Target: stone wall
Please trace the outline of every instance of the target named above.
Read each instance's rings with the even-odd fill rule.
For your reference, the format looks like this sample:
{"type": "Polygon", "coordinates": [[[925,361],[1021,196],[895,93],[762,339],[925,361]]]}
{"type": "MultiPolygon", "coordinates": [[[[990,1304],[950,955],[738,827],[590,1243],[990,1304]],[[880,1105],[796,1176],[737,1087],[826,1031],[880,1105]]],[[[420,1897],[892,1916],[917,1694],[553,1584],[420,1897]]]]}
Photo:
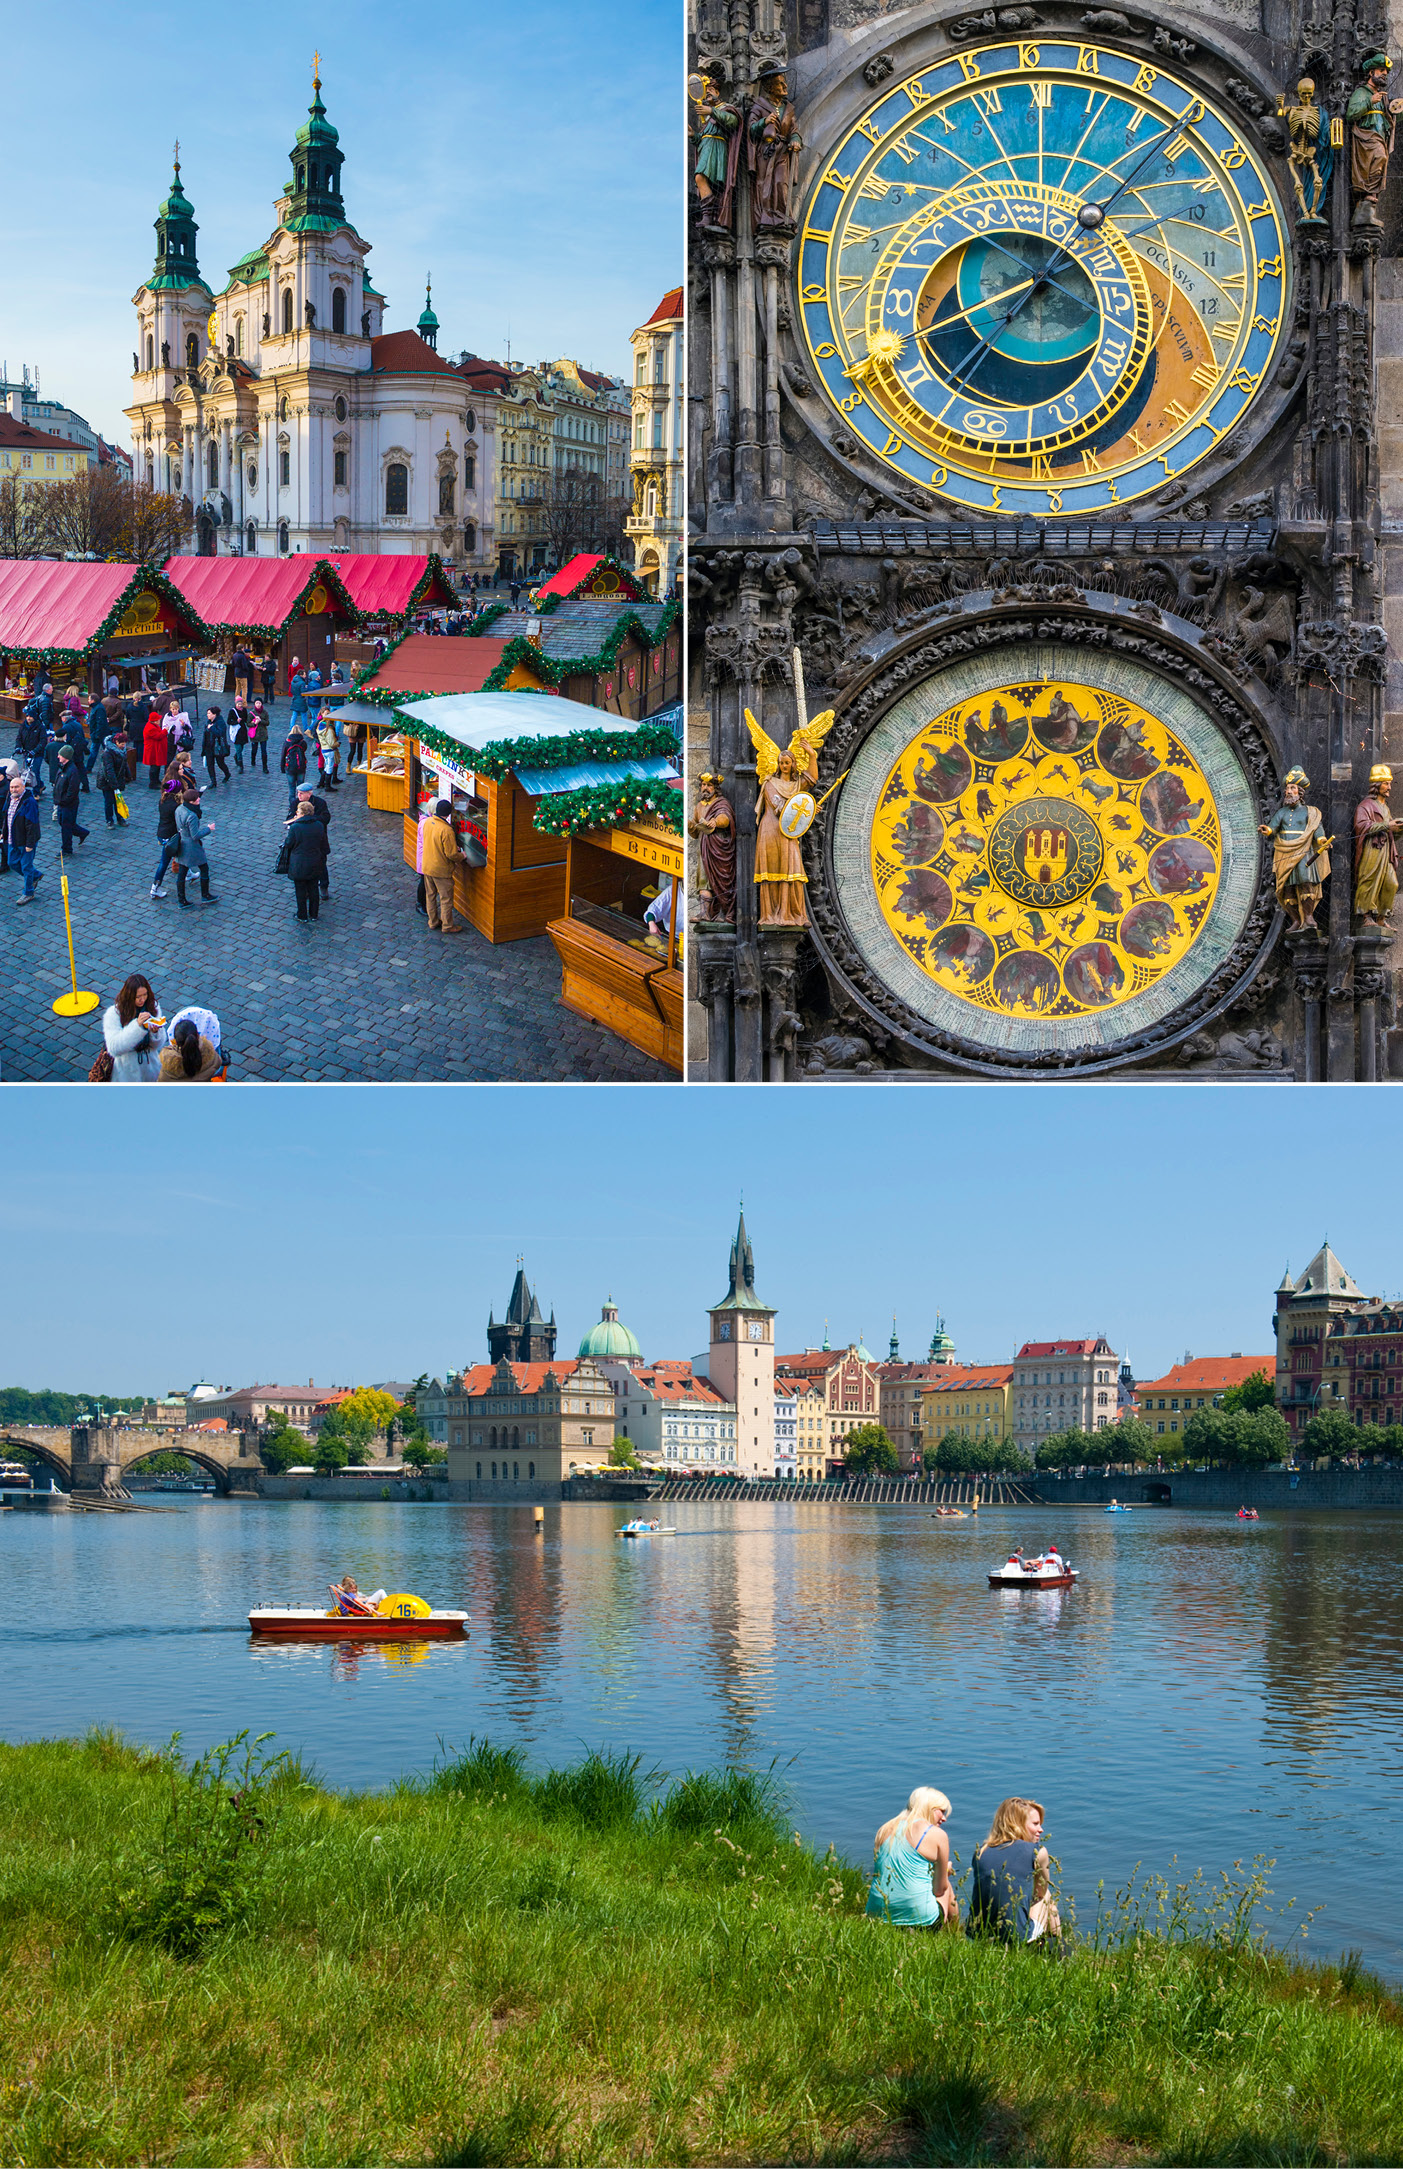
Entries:
{"type": "Polygon", "coordinates": [[[566,1482],[449,1481],[445,1478],[371,1480],[260,1475],[251,1487],[266,1500],[309,1499],[351,1504],[358,1500],[426,1501],[494,1505],[585,1503],[636,1504],[647,1500],[651,1487],[646,1480],[577,1478],[566,1482]]]}
{"type": "Polygon", "coordinates": [[[1113,1497],[1132,1506],[1158,1504],[1184,1509],[1236,1510],[1239,1505],[1262,1510],[1403,1508],[1403,1469],[1337,1469],[1297,1472],[1295,1486],[1284,1468],[1242,1473],[1231,1470],[1142,1472],[1136,1475],[1072,1477],[1039,1475],[1028,1488],[1044,1504],[1105,1506],[1113,1497]]]}

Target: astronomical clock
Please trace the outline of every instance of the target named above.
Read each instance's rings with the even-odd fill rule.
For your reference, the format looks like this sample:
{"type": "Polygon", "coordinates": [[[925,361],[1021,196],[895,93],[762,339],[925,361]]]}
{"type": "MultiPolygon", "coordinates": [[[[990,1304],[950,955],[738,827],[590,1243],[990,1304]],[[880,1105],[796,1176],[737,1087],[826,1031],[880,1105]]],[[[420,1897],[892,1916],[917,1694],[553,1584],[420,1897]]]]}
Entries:
{"type": "Polygon", "coordinates": [[[834,1074],[1041,1078],[1272,1074],[1286,1080],[1403,1074],[1403,1036],[1395,1033],[1387,872],[1354,896],[1361,856],[1389,852],[1385,506],[1403,491],[1380,460],[1372,392],[1376,296],[1391,250],[1386,147],[1393,134],[1383,32],[1360,8],[1301,25],[1241,0],[1149,18],[1049,1],[955,16],[898,4],[872,22],[848,0],[698,0],[693,26],[692,382],[702,426],[691,565],[695,694],[711,711],[711,756],[694,810],[695,1037],[710,1077],[793,1079],[834,1074]]]}

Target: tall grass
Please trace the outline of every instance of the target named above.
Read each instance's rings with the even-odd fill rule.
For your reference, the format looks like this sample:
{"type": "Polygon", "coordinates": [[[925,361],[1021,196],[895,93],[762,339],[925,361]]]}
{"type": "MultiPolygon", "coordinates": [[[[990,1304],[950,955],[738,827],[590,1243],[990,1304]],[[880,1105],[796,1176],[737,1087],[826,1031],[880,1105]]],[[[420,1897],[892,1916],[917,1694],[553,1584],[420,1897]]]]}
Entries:
{"type": "Polygon", "coordinates": [[[1113,1890],[1062,1963],[955,1934],[907,1935],[862,1918],[865,1876],[794,1841],[772,1773],[650,1774],[631,1756],[585,1756],[568,1771],[534,1774],[515,1749],[474,1740],[422,1784],[357,1798],[275,1778],[278,1810],[238,1917],[185,1952],[114,1927],[110,1893],[149,1872],[170,1832],[173,1764],[105,1739],[0,1749],[0,2161],[7,2163],[513,2163],[990,2162],[1381,2163],[1403,2159],[1403,2011],[1356,1963],[1306,1968],[1265,1947],[1261,1876],[1113,1890]]]}

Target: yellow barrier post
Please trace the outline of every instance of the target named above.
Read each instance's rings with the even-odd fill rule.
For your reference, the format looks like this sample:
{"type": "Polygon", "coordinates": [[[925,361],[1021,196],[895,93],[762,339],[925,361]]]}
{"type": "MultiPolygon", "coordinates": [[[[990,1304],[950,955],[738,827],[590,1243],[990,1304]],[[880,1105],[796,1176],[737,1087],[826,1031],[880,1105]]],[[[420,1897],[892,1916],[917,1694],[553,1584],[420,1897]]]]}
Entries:
{"type": "Polygon", "coordinates": [[[65,1017],[77,1017],[91,1012],[99,1006],[100,996],[97,992],[79,990],[77,986],[67,873],[60,865],[61,883],[67,937],[72,991],[57,998],[52,1005],[55,1014],[65,1017]]]}

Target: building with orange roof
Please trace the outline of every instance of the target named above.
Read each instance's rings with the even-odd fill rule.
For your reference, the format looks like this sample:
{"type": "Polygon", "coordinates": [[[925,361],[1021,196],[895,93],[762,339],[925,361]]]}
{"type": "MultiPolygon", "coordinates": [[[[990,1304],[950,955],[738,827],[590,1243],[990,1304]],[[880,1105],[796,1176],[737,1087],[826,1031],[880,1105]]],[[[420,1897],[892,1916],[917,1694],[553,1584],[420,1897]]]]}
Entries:
{"type": "Polygon", "coordinates": [[[684,291],[680,285],[665,294],[650,317],[631,334],[635,378],[631,389],[632,441],[630,453],[631,507],[625,526],[639,580],[652,596],[662,597],[677,583],[680,570],[684,515],[684,291]]]}
{"type": "Polygon", "coordinates": [[[561,1482],[608,1468],[615,1435],[614,1397],[608,1380],[592,1357],[513,1363],[502,1357],[496,1364],[478,1365],[450,1380],[443,1396],[449,1480],[478,1483],[561,1482]]]}
{"type": "Polygon", "coordinates": [[[1248,1378],[1259,1372],[1274,1384],[1276,1364],[1275,1354],[1245,1355],[1235,1352],[1227,1356],[1187,1357],[1159,1378],[1134,1384],[1134,1414],[1159,1436],[1178,1435],[1193,1410],[1220,1406],[1226,1390],[1245,1384],[1248,1378]]]}
{"type": "MultiPolygon", "coordinates": [[[[1010,1391],[1014,1375],[1013,1365],[944,1364],[920,1367],[927,1373],[913,1388],[910,1426],[902,1436],[898,1449],[904,1466],[920,1467],[925,1447],[934,1447],[949,1433],[974,1440],[1003,1441],[1010,1436],[1010,1391]]],[[[896,1444],[898,1435],[888,1429],[896,1444]]]]}

